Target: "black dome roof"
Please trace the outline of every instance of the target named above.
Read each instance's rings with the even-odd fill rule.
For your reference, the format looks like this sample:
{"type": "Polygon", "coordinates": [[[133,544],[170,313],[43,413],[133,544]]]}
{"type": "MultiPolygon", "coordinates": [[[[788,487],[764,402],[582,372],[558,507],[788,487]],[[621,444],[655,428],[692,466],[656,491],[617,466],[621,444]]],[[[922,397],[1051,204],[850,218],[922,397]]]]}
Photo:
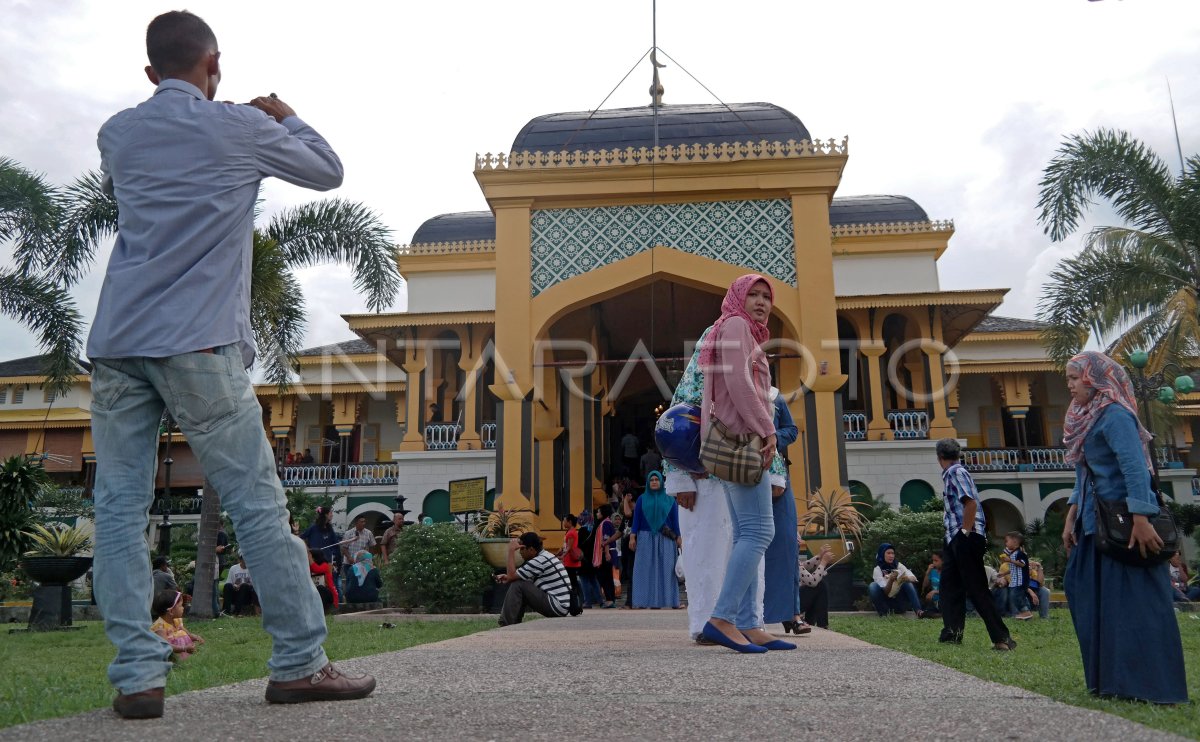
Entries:
{"type": "Polygon", "coordinates": [[[927,212],[914,201],[906,196],[888,195],[866,195],[862,196],[834,197],[830,207],[830,226],[853,224],[866,224],[900,222],[923,222],[929,220],[927,212]]]}
{"type": "Polygon", "coordinates": [[[411,244],[417,244],[487,240],[495,240],[495,219],[492,211],[473,211],[443,214],[426,220],[417,230],[412,237],[411,244]]]}
{"type": "MultiPolygon", "coordinates": [[[[809,140],[809,132],[794,114],[774,104],[756,103],[680,105],[664,105],[658,108],[659,144],[663,146],[702,143],[728,143],[765,140],[770,141],[809,140]]],[[[579,151],[652,147],[654,143],[654,107],[643,107],[601,110],[594,113],[584,112],[555,113],[537,117],[528,122],[515,138],[511,151],[579,151]]]]}

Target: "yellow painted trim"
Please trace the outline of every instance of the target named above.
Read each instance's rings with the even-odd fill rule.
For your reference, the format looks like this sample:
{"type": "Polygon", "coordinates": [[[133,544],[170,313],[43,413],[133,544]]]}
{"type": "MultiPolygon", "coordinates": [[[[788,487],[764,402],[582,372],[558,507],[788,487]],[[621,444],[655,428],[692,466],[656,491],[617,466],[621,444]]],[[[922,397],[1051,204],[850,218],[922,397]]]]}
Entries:
{"type": "Polygon", "coordinates": [[[959,360],[956,364],[948,361],[945,365],[949,368],[957,365],[957,373],[964,374],[1045,371],[1053,372],[1061,370],[1052,361],[1039,360],[1013,359],[1005,360],[968,361],[959,360]]]}
{"type": "Polygon", "coordinates": [[[350,330],[356,331],[410,327],[467,324],[495,324],[495,312],[490,310],[480,311],[414,313],[406,312],[375,314],[345,314],[341,317],[347,322],[350,330]]]}
{"type": "MultiPolygon", "coordinates": [[[[27,384],[35,384],[39,385],[44,384],[46,380],[46,376],[42,375],[26,375],[24,376],[0,377],[0,386],[6,385],[27,384]]],[[[71,383],[90,383],[90,375],[77,375],[71,378],[71,383]]]]}
{"type": "Polygon", "coordinates": [[[846,225],[833,229],[832,249],[834,256],[849,256],[883,254],[916,254],[929,253],[938,260],[949,246],[949,241],[954,232],[951,222],[926,222],[912,224],[914,231],[909,232],[899,229],[904,223],[893,225],[846,225]],[[851,228],[880,229],[878,234],[852,232],[851,228]],[[898,229],[894,232],[881,231],[892,226],[898,229]],[[924,231],[916,231],[922,224],[929,225],[924,231]],[[951,224],[944,229],[937,225],[951,224]]]}
{"type": "Polygon", "coordinates": [[[399,270],[404,274],[450,271],[485,270],[495,270],[496,264],[495,253],[489,256],[476,254],[458,255],[427,254],[408,256],[400,256],[397,262],[399,270]]]}
{"type": "Polygon", "coordinates": [[[325,396],[331,394],[337,394],[384,391],[389,392],[400,392],[406,390],[406,381],[394,381],[376,385],[371,385],[358,382],[336,382],[328,384],[313,384],[307,386],[303,384],[292,384],[284,394],[280,395],[277,385],[272,384],[260,384],[254,385],[256,396],[263,397],[278,396],[325,396]]]}
{"type": "Polygon", "coordinates": [[[836,297],[836,307],[840,310],[867,308],[880,308],[974,304],[999,304],[1010,289],[946,291],[899,294],[840,296],[836,297]]]}
{"type": "Polygon", "coordinates": [[[595,150],[551,151],[520,151],[476,154],[476,171],[502,171],[617,168],[644,165],[655,165],[659,167],[681,166],[685,167],[706,164],[728,164],[736,162],[844,157],[848,155],[848,137],[844,137],[840,143],[835,140],[744,141],[718,144],[701,142],[653,147],[631,147],[595,150]]]}
{"type": "Polygon", "coordinates": [[[47,410],[32,409],[10,410],[0,411],[0,429],[7,430],[44,427],[52,428],[90,427],[90,412],[81,408],[60,408],[47,410]]]}
{"type": "Polygon", "coordinates": [[[1040,331],[1035,330],[1023,331],[995,332],[978,331],[978,330],[965,336],[960,342],[991,342],[1014,341],[1022,341],[1029,340],[1040,341],[1040,331]]]}
{"type": "Polygon", "coordinates": [[[344,354],[333,356],[314,355],[302,356],[297,359],[297,365],[303,366],[314,365],[322,365],[328,362],[328,358],[335,357],[342,363],[376,363],[381,359],[386,360],[387,357],[371,353],[373,354],[344,354]]]}

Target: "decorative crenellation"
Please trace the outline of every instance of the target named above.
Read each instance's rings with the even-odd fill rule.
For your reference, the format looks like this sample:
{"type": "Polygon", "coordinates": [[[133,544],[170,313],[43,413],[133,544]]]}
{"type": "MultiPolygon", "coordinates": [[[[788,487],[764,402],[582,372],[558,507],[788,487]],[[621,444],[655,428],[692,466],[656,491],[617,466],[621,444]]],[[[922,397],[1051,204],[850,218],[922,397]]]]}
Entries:
{"type": "Polygon", "coordinates": [[[495,240],[473,240],[471,241],[441,242],[435,243],[422,243],[398,246],[398,256],[423,255],[439,255],[478,254],[495,252],[496,248],[495,240]]]}
{"type": "Polygon", "coordinates": [[[954,220],[927,220],[925,221],[915,221],[837,225],[832,228],[832,234],[834,238],[843,237],[850,237],[940,232],[954,232],[954,220]]]}
{"type": "Polygon", "coordinates": [[[649,164],[711,163],[750,160],[767,160],[830,156],[844,156],[848,154],[848,136],[839,141],[831,139],[824,141],[797,140],[723,143],[702,143],[679,145],[666,145],[654,148],[641,147],[637,148],[563,151],[524,151],[476,154],[475,171],[621,166],[649,164]]]}

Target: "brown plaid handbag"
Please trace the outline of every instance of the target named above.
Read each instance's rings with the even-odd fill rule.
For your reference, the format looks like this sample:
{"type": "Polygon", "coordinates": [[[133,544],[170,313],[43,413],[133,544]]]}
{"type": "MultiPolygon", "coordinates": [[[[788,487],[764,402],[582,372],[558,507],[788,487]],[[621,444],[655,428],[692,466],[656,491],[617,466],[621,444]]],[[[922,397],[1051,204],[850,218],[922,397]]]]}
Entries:
{"type": "Polygon", "coordinates": [[[761,479],[764,469],[761,451],[763,444],[762,437],[754,433],[734,434],[710,411],[709,426],[701,442],[699,459],[707,472],[724,481],[740,484],[757,484],[761,479]]]}

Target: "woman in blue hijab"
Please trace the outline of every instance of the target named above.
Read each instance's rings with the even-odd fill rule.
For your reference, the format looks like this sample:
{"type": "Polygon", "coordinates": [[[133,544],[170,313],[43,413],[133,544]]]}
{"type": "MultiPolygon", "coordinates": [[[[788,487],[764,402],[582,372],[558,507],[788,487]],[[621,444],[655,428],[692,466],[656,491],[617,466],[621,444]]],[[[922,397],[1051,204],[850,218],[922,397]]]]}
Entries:
{"type": "Polygon", "coordinates": [[[675,572],[676,550],[682,542],[679,532],[678,507],[674,499],[666,493],[663,475],[658,471],[652,471],[647,475],[645,491],[635,503],[630,548],[637,551],[633,574],[633,599],[635,608],[680,608],[678,583],[675,572]]]}
{"type": "Polygon", "coordinates": [[[901,613],[910,608],[918,618],[923,618],[924,614],[915,585],[917,581],[916,575],[898,560],[893,544],[884,542],[880,545],[877,551],[876,563],[869,588],[869,596],[880,617],[885,616],[892,612],[901,613]]]}

